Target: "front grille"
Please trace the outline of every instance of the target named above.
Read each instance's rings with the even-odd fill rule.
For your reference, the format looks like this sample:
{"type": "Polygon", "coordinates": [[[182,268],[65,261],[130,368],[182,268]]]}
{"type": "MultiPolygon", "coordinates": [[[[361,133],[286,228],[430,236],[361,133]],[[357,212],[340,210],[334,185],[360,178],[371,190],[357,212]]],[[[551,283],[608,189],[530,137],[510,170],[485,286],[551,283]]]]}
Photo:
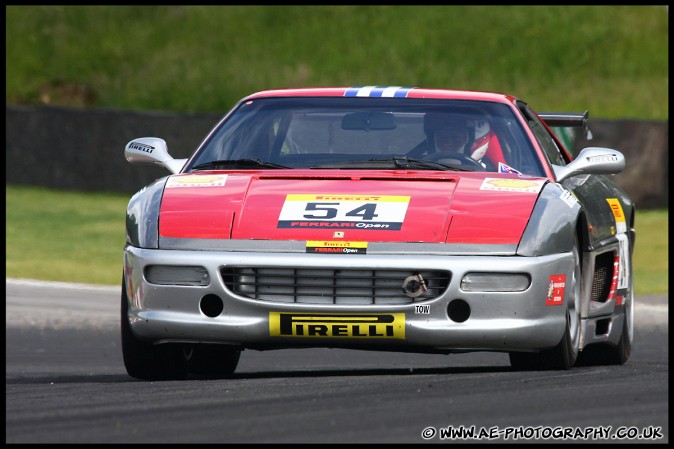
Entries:
{"type": "Polygon", "coordinates": [[[323,304],[382,305],[405,304],[433,299],[444,293],[448,286],[451,276],[450,272],[437,270],[429,271],[398,270],[336,269],[302,268],[226,267],[220,271],[223,281],[227,288],[234,293],[248,298],[266,301],[289,303],[323,304]],[[403,283],[409,277],[418,275],[426,282],[427,290],[414,298],[407,295],[403,290],[403,283]]]}
{"type": "Polygon", "coordinates": [[[614,253],[609,251],[598,255],[595,259],[595,267],[592,288],[591,300],[596,301],[605,302],[608,298],[612,282],[614,266],[614,253]]]}

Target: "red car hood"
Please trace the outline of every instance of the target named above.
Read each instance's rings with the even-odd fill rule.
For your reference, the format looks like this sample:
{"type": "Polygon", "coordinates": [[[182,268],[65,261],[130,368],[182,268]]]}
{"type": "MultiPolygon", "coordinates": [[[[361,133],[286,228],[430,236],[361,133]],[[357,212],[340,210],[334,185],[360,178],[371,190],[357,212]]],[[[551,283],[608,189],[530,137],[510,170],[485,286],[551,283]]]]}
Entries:
{"type": "Polygon", "coordinates": [[[517,244],[527,224],[538,194],[546,180],[541,178],[519,178],[515,175],[490,173],[470,173],[415,171],[354,171],[278,170],[274,171],[220,172],[210,171],[170,176],[165,187],[159,218],[159,232],[162,237],[185,238],[301,240],[311,241],[340,240],[355,242],[437,242],[460,243],[504,243],[517,244]]]}

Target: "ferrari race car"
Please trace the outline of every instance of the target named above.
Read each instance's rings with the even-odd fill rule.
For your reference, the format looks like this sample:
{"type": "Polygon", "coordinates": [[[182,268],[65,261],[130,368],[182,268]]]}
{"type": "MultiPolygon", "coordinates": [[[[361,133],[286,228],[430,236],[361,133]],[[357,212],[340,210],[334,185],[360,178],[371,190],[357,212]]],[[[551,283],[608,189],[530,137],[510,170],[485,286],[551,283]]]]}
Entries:
{"type": "Polygon", "coordinates": [[[373,86],[268,90],[255,93],[239,101],[211,131],[189,159],[173,159],[161,137],[132,139],[125,147],[126,160],[135,164],[159,164],[171,174],[148,184],[132,197],[127,208],[121,307],[121,333],[124,363],[129,376],[141,379],[185,379],[188,375],[225,377],[234,373],[242,351],[318,347],[441,353],[492,351],[508,353],[514,370],[566,370],[590,355],[592,363],[623,364],[630,355],[633,337],[633,294],[631,258],[635,241],[633,200],[606,175],[622,172],[626,161],[618,150],[596,147],[584,148],[574,159],[551,128],[574,127],[588,133],[588,113],[537,113],[517,97],[496,93],[435,89],[373,86]]]}

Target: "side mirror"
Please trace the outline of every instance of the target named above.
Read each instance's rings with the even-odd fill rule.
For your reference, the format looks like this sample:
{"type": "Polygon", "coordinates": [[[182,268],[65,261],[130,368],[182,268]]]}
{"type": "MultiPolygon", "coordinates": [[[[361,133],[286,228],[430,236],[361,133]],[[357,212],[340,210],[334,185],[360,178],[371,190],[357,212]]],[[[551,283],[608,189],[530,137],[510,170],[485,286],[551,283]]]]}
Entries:
{"type": "Polygon", "coordinates": [[[148,164],[158,165],[167,169],[174,174],[179,173],[187,159],[174,159],[168,152],[166,143],[163,139],[154,137],[144,137],[135,139],[129,142],[125,148],[125,157],[127,161],[133,164],[139,164],[143,165],[148,164]]]}
{"type": "Polygon", "coordinates": [[[622,153],[614,149],[598,147],[588,147],[583,149],[573,161],[565,166],[560,166],[554,165],[552,166],[558,181],[559,182],[572,176],[582,174],[616,174],[622,172],[625,166],[625,159],[622,153]]]}

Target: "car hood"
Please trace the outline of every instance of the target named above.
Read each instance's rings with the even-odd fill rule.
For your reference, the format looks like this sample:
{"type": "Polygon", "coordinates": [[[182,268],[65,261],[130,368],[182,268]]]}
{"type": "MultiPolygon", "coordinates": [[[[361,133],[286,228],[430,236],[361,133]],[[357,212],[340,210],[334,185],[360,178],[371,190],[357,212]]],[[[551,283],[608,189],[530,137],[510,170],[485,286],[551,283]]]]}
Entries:
{"type": "Polygon", "coordinates": [[[234,172],[207,171],[169,176],[165,185],[159,217],[159,233],[161,237],[180,238],[278,240],[392,242],[503,243],[517,244],[527,224],[539,193],[546,180],[542,178],[522,178],[508,174],[461,172],[329,170],[277,170],[234,172]]]}

